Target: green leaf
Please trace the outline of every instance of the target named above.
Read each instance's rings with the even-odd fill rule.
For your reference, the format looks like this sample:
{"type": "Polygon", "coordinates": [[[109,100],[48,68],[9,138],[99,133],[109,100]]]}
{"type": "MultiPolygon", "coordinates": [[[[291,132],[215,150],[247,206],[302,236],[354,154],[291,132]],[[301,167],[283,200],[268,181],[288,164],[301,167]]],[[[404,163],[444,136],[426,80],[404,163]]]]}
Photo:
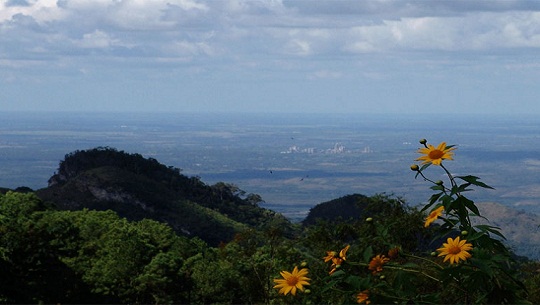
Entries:
{"type": "Polygon", "coordinates": [[[362,278],[358,276],[349,276],[344,279],[344,282],[351,286],[354,290],[359,290],[364,289],[368,286],[369,282],[369,280],[365,278],[362,278]]]}
{"type": "Polygon", "coordinates": [[[477,225],[474,227],[484,232],[490,232],[506,240],[505,236],[500,232],[501,229],[497,227],[488,225],[477,225]]]}
{"type": "Polygon", "coordinates": [[[345,275],[345,271],[342,270],[338,270],[336,271],[333,273],[332,273],[331,277],[340,277],[345,275]]]}
{"type": "Polygon", "coordinates": [[[469,175],[465,176],[456,176],[456,178],[458,178],[467,182],[471,184],[485,188],[494,189],[494,188],[482,182],[478,181],[480,178],[475,176],[469,175]]]}
{"type": "Polygon", "coordinates": [[[480,215],[480,213],[478,209],[472,200],[470,200],[467,198],[463,196],[458,196],[458,199],[457,197],[456,202],[458,202],[473,212],[474,214],[479,215],[480,215]]]}
{"type": "Polygon", "coordinates": [[[491,266],[491,264],[487,261],[479,259],[472,258],[471,261],[472,264],[482,272],[489,276],[489,277],[493,277],[494,273],[494,271],[491,266]]]}
{"type": "Polygon", "coordinates": [[[363,257],[365,262],[369,262],[373,256],[373,250],[371,246],[369,246],[364,250],[363,257]]]}
{"type": "Polygon", "coordinates": [[[423,212],[431,207],[440,197],[440,196],[444,194],[445,193],[441,192],[439,193],[433,194],[430,198],[429,203],[424,206],[421,210],[421,212],[423,212]]]}
{"type": "Polygon", "coordinates": [[[468,191],[472,191],[471,190],[467,188],[472,184],[468,183],[464,183],[466,184],[459,185],[457,188],[456,187],[454,191],[453,189],[453,193],[457,194],[468,191]]]}
{"type": "Polygon", "coordinates": [[[433,190],[444,191],[444,186],[440,185],[435,185],[433,186],[432,186],[429,188],[433,190]]]}
{"type": "Polygon", "coordinates": [[[407,263],[405,263],[401,265],[400,266],[404,268],[410,268],[412,269],[419,268],[419,265],[415,263],[409,262],[407,263]]]}
{"type": "Polygon", "coordinates": [[[454,198],[450,196],[445,194],[441,199],[440,201],[441,201],[444,207],[445,211],[450,212],[453,208],[453,206],[454,198]]]}
{"type": "Polygon", "coordinates": [[[428,164],[424,164],[420,169],[420,171],[422,171],[429,167],[431,164],[432,163],[426,163],[428,164]]]}

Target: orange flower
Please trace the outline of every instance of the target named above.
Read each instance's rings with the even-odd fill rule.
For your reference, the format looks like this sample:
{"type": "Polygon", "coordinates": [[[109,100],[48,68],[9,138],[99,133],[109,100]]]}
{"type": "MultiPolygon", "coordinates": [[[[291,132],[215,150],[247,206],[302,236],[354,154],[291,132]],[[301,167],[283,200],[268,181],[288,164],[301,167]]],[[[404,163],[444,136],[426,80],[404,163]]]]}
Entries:
{"type": "Polygon", "coordinates": [[[369,292],[368,290],[364,290],[363,292],[358,293],[356,297],[357,297],[357,303],[362,304],[370,304],[371,302],[369,299],[369,292]]]}
{"type": "Polygon", "coordinates": [[[337,252],[333,251],[327,251],[327,256],[323,258],[325,262],[331,261],[332,260],[338,256],[337,252]]]}
{"type": "Polygon", "coordinates": [[[333,274],[346,259],[346,254],[348,250],[350,247],[350,245],[348,245],[340,251],[339,254],[337,252],[333,251],[327,251],[327,256],[323,258],[325,262],[332,261],[331,270],[329,273],[330,275],[333,274]]]}
{"type": "Polygon", "coordinates": [[[389,259],[394,259],[398,257],[399,255],[400,248],[399,247],[395,247],[393,248],[388,251],[388,255],[389,259]]]}
{"type": "Polygon", "coordinates": [[[383,270],[382,266],[390,260],[383,255],[378,255],[373,258],[372,259],[369,264],[368,269],[372,271],[373,274],[375,274],[382,271],[383,270]]]}
{"type": "Polygon", "coordinates": [[[340,251],[339,256],[341,258],[344,260],[346,260],[346,254],[350,247],[350,245],[348,245],[340,251]]]}
{"type": "Polygon", "coordinates": [[[344,260],[342,258],[336,257],[332,259],[332,265],[337,266],[337,265],[341,265],[342,264],[344,260]]]}
{"type": "Polygon", "coordinates": [[[444,206],[440,206],[432,211],[431,212],[426,218],[424,226],[427,228],[432,223],[441,216],[444,210],[444,206]]]}
{"type": "Polygon", "coordinates": [[[342,266],[340,265],[332,265],[331,267],[333,268],[329,271],[329,275],[331,275],[336,271],[338,271],[336,270],[342,266]]]}

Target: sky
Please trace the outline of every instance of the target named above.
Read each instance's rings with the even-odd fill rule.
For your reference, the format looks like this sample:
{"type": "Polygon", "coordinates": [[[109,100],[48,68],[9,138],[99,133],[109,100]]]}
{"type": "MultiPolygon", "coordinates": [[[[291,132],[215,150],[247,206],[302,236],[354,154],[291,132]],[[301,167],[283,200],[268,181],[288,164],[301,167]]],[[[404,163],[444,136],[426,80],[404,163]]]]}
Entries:
{"type": "Polygon", "coordinates": [[[540,114],[540,0],[528,0],[209,0],[0,0],[0,111],[82,111],[227,112],[353,113],[540,114]]]}

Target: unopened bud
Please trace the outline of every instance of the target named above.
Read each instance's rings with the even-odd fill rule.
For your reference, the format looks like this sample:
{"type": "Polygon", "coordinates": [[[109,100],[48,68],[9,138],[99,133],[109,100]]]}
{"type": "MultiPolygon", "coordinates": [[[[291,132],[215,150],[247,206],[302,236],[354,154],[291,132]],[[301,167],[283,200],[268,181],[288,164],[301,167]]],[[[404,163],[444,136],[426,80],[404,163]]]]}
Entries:
{"type": "Polygon", "coordinates": [[[413,171],[419,171],[419,166],[416,164],[414,164],[410,166],[410,169],[413,171]]]}
{"type": "Polygon", "coordinates": [[[468,235],[468,231],[464,230],[462,232],[461,230],[461,235],[464,236],[468,235]]]}
{"type": "Polygon", "coordinates": [[[434,257],[437,256],[437,252],[434,251],[429,254],[434,257]]]}
{"type": "Polygon", "coordinates": [[[384,274],[383,276],[382,274],[379,278],[380,280],[384,280],[385,278],[384,274]]]}
{"type": "Polygon", "coordinates": [[[308,265],[307,262],[303,261],[302,263],[301,261],[301,267],[306,267],[308,265]]]}
{"type": "Polygon", "coordinates": [[[441,180],[439,180],[435,182],[435,184],[440,186],[444,184],[445,183],[441,180]]]}
{"type": "Polygon", "coordinates": [[[373,218],[372,217],[368,217],[368,219],[367,217],[365,221],[369,223],[373,221],[373,218]]]}
{"type": "Polygon", "coordinates": [[[425,139],[420,139],[419,142],[420,144],[425,145],[427,142],[427,140],[425,139]]]}
{"type": "Polygon", "coordinates": [[[304,293],[308,294],[311,293],[311,290],[309,289],[305,289],[304,292],[304,293]]]}

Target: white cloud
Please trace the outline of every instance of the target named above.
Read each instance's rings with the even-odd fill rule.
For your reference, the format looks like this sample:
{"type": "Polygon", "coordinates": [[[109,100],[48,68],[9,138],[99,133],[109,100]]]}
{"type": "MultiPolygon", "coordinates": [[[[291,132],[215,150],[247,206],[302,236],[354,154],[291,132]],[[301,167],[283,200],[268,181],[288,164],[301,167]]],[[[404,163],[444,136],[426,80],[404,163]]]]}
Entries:
{"type": "Polygon", "coordinates": [[[510,48],[518,48],[525,47],[540,48],[540,22],[539,13],[523,12],[514,12],[510,13],[492,13],[470,14],[459,17],[432,17],[404,18],[400,20],[388,20],[381,24],[354,27],[350,31],[350,41],[344,49],[354,52],[367,52],[396,50],[403,51],[419,50],[470,51],[476,50],[485,51],[510,48]]]}
{"type": "MultiPolygon", "coordinates": [[[[106,75],[125,74],[124,80],[136,75],[141,79],[151,75],[163,80],[204,77],[217,81],[221,78],[230,80],[231,76],[253,83],[260,77],[268,88],[293,80],[317,80],[341,82],[371,81],[375,84],[410,78],[411,71],[418,69],[417,75],[429,81],[437,81],[443,89],[451,73],[462,75],[457,69],[475,69],[476,75],[496,71],[503,74],[507,71],[532,75],[539,63],[537,56],[540,46],[540,1],[514,0],[435,0],[417,1],[395,0],[63,0],[0,0],[0,65],[4,68],[0,75],[4,79],[21,79],[28,75],[43,76],[43,70],[52,71],[49,67],[62,67],[67,76],[71,73],[99,78],[99,73],[112,72],[106,75]]],[[[417,87],[423,87],[424,81],[417,81],[417,87]]],[[[403,86],[405,92],[412,86],[403,86]]]]}
{"type": "Polygon", "coordinates": [[[92,48],[101,49],[108,48],[118,42],[118,40],[112,38],[106,33],[99,30],[95,30],[94,32],[90,33],[84,34],[82,39],[78,41],[75,41],[75,44],[83,48],[92,48]]]}
{"type": "Polygon", "coordinates": [[[62,9],[57,6],[57,1],[53,0],[41,0],[37,1],[30,1],[26,3],[28,5],[9,5],[8,1],[0,1],[0,23],[11,20],[13,16],[20,15],[30,16],[39,23],[43,23],[61,19],[65,17],[65,13],[62,9]]]}
{"type": "Polygon", "coordinates": [[[310,79],[338,79],[342,77],[342,72],[329,70],[318,70],[307,77],[310,79]]]}
{"type": "MultiPolygon", "coordinates": [[[[36,37],[35,43],[48,50],[47,44],[63,37],[78,42],[71,45],[65,43],[53,47],[105,48],[117,45],[127,45],[144,50],[145,56],[163,57],[162,50],[187,49],[178,45],[178,41],[199,48],[192,55],[220,54],[224,56],[259,53],[264,54],[283,54],[307,56],[328,55],[347,56],[351,53],[428,50],[463,51],[514,48],[540,48],[540,6],[529,1],[491,1],[492,5],[486,5],[485,1],[397,1],[391,0],[329,1],[229,0],[225,1],[201,0],[123,0],[62,1],[40,0],[21,5],[7,5],[6,0],[0,4],[0,29],[5,36],[17,41],[18,32],[29,29],[28,21],[35,21],[33,33],[36,37]]],[[[30,43],[21,37],[19,41],[23,44],[30,43]]],[[[78,54],[78,52],[66,49],[66,53],[78,54]]]]}

